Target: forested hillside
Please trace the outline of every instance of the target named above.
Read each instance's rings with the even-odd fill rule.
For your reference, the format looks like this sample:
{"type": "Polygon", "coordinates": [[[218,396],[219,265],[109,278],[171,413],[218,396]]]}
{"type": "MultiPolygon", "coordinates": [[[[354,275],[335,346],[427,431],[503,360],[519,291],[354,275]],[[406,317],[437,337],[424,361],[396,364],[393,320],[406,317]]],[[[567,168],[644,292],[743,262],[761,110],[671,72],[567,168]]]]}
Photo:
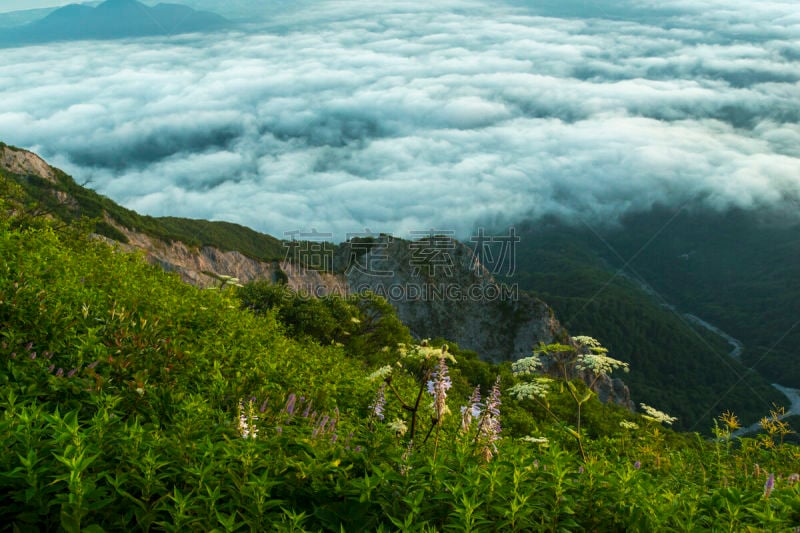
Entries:
{"type": "Polygon", "coordinates": [[[787,529],[800,521],[796,446],[787,444],[792,429],[765,411],[764,434],[756,439],[731,439],[731,431],[739,425],[734,413],[716,413],[716,440],[671,431],[672,416],[644,405],[642,415],[599,402],[586,384],[604,375],[623,375],[627,364],[614,358],[592,337],[573,337],[567,345],[539,346],[530,358],[497,366],[438,342],[413,344],[386,304],[367,298],[319,301],[305,305],[279,287],[240,287],[231,279],[215,289],[199,289],[89,235],[89,228],[42,216],[13,182],[3,178],[0,206],[0,441],[6,451],[0,459],[0,522],[6,530],[122,531],[195,529],[236,531],[409,530],[596,531],[600,530],[787,529]]]}
{"type": "MultiPolygon", "coordinates": [[[[758,373],[730,355],[731,347],[723,338],[691,322],[659,295],[672,295],[671,288],[655,294],[645,292],[638,282],[653,278],[635,269],[623,268],[624,262],[614,255],[598,237],[585,227],[571,227],[558,224],[535,224],[523,229],[514,281],[551,304],[567,330],[591,332],[615,353],[631,363],[631,373],[625,378],[635,398],[665,406],[683,420],[681,428],[695,430],[706,427],[719,410],[734,410],[747,420],[755,421],[774,403],[788,407],[788,401],[758,373]]],[[[636,254],[635,250],[625,250],[627,258],[636,254]]],[[[701,307],[695,312],[702,313],[707,307],[701,307]]],[[[696,308],[686,307],[686,312],[696,308]]]]}

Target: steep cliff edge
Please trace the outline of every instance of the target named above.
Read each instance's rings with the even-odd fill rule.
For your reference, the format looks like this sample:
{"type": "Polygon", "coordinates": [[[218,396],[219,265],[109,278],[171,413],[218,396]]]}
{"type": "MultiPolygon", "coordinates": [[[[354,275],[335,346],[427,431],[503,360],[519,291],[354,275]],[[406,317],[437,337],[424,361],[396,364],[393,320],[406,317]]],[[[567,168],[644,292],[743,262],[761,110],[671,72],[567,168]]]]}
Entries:
{"type": "Polygon", "coordinates": [[[0,168],[4,169],[12,173],[25,176],[34,175],[52,183],[56,183],[56,174],[55,170],[37,155],[31,152],[23,150],[16,149],[0,143],[0,168]]]}
{"type": "Polygon", "coordinates": [[[377,239],[368,250],[359,242],[344,242],[336,251],[334,266],[345,273],[348,288],[354,292],[371,291],[383,296],[395,306],[401,319],[420,338],[441,336],[455,341],[463,348],[474,350],[486,358],[497,361],[515,359],[530,355],[531,348],[541,342],[550,343],[568,336],[547,305],[512,286],[499,284],[469,247],[453,239],[437,237],[431,240],[411,241],[383,236],[377,239]]]}
{"type": "MultiPolygon", "coordinates": [[[[332,294],[345,295],[370,291],[385,297],[396,309],[400,318],[418,338],[443,337],[492,361],[512,360],[530,355],[532,348],[540,343],[567,342],[568,335],[548,305],[513,286],[500,284],[469,247],[453,239],[431,236],[431,242],[411,241],[384,236],[367,241],[357,240],[323,248],[325,268],[307,268],[290,251],[304,243],[281,242],[269,236],[258,234],[248,254],[203,243],[205,235],[192,235],[194,243],[163,236],[175,234],[181,219],[142,217],[78,185],[66,174],[50,166],[33,153],[0,144],[0,171],[16,179],[36,200],[49,202],[52,213],[66,219],[87,215],[100,219],[104,238],[125,250],[140,252],[152,263],[177,274],[187,282],[203,288],[218,285],[222,276],[236,277],[243,283],[260,280],[285,283],[294,290],[316,296],[332,294]],[[253,249],[260,255],[275,257],[280,251],[283,258],[269,261],[253,256],[253,249]],[[150,231],[144,232],[136,226],[146,226],[150,231]]],[[[602,399],[630,406],[630,397],[624,384],[600,379],[596,388],[602,399]]],[[[224,223],[202,221],[204,230],[224,223]]],[[[186,220],[190,226],[199,222],[186,220]]]]}

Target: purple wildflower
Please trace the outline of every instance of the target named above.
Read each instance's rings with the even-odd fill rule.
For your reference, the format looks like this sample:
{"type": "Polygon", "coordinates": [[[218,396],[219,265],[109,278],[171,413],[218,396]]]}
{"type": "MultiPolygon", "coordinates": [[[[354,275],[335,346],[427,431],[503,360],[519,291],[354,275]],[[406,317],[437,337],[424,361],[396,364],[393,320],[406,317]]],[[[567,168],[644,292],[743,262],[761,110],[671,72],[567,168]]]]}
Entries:
{"type": "Polygon", "coordinates": [[[92,369],[94,369],[100,362],[100,360],[95,360],[95,361],[88,365],[87,368],[92,369]]]}
{"type": "Polygon", "coordinates": [[[48,367],[48,371],[51,372],[53,372],[54,368],[55,370],[55,366],[56,365],[52,364],[48,367]]]}
{"type": "Polygon", "coordinates": [[[288,398],[286,403],[285,410],[287,414],[292,415],[295,409],[296,399],[296,395],[293,393],[291,393],[288,398]]]}
{"type": "Polygon", "coordinates": [[[34,343],[30,342],[25,345],[26,350],[31,351],[34,343]]]}
{"type": "Polygon", "coordinates": [[[12,352],[11,354],[11,358],[14,359],[16,359],[17,355],[16,352],[12,352]]]}
{"type": "Polygon", "coordinates": [[[400,475],[406,475],[411,468],[408,463],[411,456],[413,452],[413,439],[410,439],[408,444],[401,458],[401,464],[399,469],[400,475]]]}
{"type": "Polygon", "coordinates": [[[373,402],[369,407],[371,414],[377,418],[381,421],[385,420],[384,419],[384,411],[386,403],[385,395],[386,383],[384,382],[378,390],[376,394],[375,398],[373,402]]]}
{"type": "Polygon", "coordinates": [[[335,433],[333,433],[331,437],[331,442],[334,443],[337,441],[338,437],[339,436],[335,433]]]}
{"type": "Polygon", "coordinates": [[[481,401],[480,386],[476,386],[469,400],[469,405],[461,407],[462,421],[461,428],[462,432],[468,432],[473,420],[480,418],[482,404],[479,402],[481,401]]]}
{"type": "Polygon", "coordinates": [[[263,402],[258,410],[262,413],[263,413],[266,411],[268,404],[268,396],[263,402]]]}
{"type": "Polygon", "coordinates": [[[495,442],[500,439],[501,427],[499,419],[501,401],[500,398],[500,377],[498,376],[495,383],[492,388],[489,398],[486,404],[486,408],[481,417],[478,426],[479,438],[483,445],[482,455],[485,461],[489,461],[493,456],[492,450],[497,453],[497,448],[495,442]]]}
{"type": "Polygon", "coordinates": [[[69,371],[67,375],[68,378],[72,378],[77,372],[79,368],[80,367],[76,367],[69,371]]]}
{"type": "Polygon", "coordinates": [[[312,432],[312,438],[315,438],[320,435],[325,433],[328,423],[331,419],[328,415],[324,415],[315,426],[312,432]]]}
{"type": "Polygon", "coordinates": [[[53,355],[53,352],[49,351],[47,351],[42,354],[49,360],[52,359],[53,355]]]}
{"type": "Polygon", "coordinates": [[[31,360],[35,360],[37,356],[37,354],[35,351],[31,353],[29,357],[30,357],[31,360]]]}
{"type": "Polygon", "coordinates": [[[636,460],[633,466],[637,470],[641,468],[641,462],[637,460],[637,462],[636,460]]]}
{"type": "Polygon", "coordinates": [[[770,473],[765,483],[764,488],[764,498],[769,498],[770,495],[774,488],[775,482],[775,478],[774,473],[770,473]]]}
{"type": "Polygon", "coordinates": [[[310,400],[306,405],[306,406],[302,414],[303,418],[308,418],[310,413],[311,408],[314,400],[310,400]]]}
{"type": "Polygon", "coordinates": [[[452,384],[448,372],[448,368],[443,354],[439,359],[436,371],[432,373],[432,378],[427,384],[428,392],[434,396],[434,410],[438,425],[441,424],[447,410],[446,403],[447,390],[451,388],[452,384]]]}
{"type": "Polygon", "coordinates": [[[354,452],[358,453],[362,451],[362,447],[359,445],[358,445],[354,448],[354,452]]]}
{"type": "Polygon", "coordinates": [[[579,475],[584,473],[584,466],[580,466],[578,470],[579,475]]]}
{"type": "Polygon", "coordinates": [[[253,402],[249,401],[246,406],[243,401],[239,401],[239,428],[241,436],[246,439],[249,438],[257,438],[258,429],[253,422],[259,418],[254,413],[253,402]]]}
{"type": "Polygon", "coordinates": [[[62,368],[58,368],[55,375],[57,377],[62,377],[64,373],[64,369],[62,368]]]}

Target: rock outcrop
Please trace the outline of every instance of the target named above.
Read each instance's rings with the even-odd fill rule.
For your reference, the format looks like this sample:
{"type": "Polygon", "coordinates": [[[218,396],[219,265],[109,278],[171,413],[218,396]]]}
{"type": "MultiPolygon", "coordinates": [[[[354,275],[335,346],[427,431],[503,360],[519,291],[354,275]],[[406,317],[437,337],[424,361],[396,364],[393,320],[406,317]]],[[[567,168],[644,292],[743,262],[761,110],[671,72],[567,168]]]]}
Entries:
{"type": "MultiPolygon", "coordinates": [[[[232,276],[244,283],[259,280],[285,283],[294,290],[316,296],[333,294],[346,295],[370,291],[386,298],[396,309],[400,318],[417,338],[443,337],[458,344],[460,348],[475,351],[485,359],[496,361],[513,360],[530,355],[532,348],[541,343],[568,342],[568,335],[547,304],[517,289],[516,285],[499,283],[471,248],[449,237],[431,235],[429,239],[410,241],[383,235],[366,239],[355,239],[337,246],[311,248],[313,252],[326,254],[319,262],[324,268],[306,268],[298,258],[305,255],[292,256],[296,249],[310,243],[298,242],[286,243],[287,257],[282,261],[260,261],[236,251],[224,251],[211,246],[194,247],[179,241],[165,241],[126,227],[106,214],[105,222],[125,237],[126,243],[111,241],[124,250],[142,252],[149,262],[179,275],[185,281],[200,287],[218,286],[222,276],[232,276]]],[[[38,176],[56,185],[59,173],[33,153],[0,145],[0,168],[21,176],[38,176]]],[[[598,379],[595,388],[602,400],[632,406],[628,389],[619,379],[598,379]]],[[[55,187],[51,190],[63,204],[70,205],[76,201],[55,187]]]]}
{"type": "Polygon", "coordinates": [[[127,237],[126,249],[142,251],[149,261],[181,276],[185,281],[201,287],[219,285],[219,276],[234,276],[244,283],[257,280],[283,281],[294,290],[316,296],[333,294],[346,295],[370,291],[385,297],[396,309],[400,318],[418,338],[444,337],[491,360],[511,360],[529,355],[532,347],[540,342],[549,343],[566,338],[566,333],[547,304],[509,285],[501,285],[474,256],[470,248],[454,240],[439,243],[438,254],[446,257],[442,264],[419,263],[414,252],[421,249],[414,242],[385,237],[366,249],[358,243],[344,243],[330,251],[329,269],[310,269],[289,260],[266,263],[233,251],[222,251],[212,247],[191,248],[180,242],[167,243],[123,227],[111,220],[106,220],[127,237]]]}
{"type": "Polygon", "coordinates": [[[36,154],[25,150],[20,150],[4,145],[0,145],[0,166],[12,173],[24,176],[38,176],[52,183],[56,182],[56,174],[55,170],[36,154]]]}
{"type": "Polygon", "coordinates": [[[457,343],[460,347],[476,351],[485,358],[497,361],[529,356],[532,348],[540,342],[549,343],[566,337],[566,333],[555,318],[552,309],[543,302],[519,290],[513,285],[500,284],[484,266],[469,247],[450,238],[437,237],[429,242],[401,240],[383,236],[367,247],[358,242],[343,243],[337,250],[334,266],[344,272],[348,288],[354,292],[371,291],[383,296],[395,306],[401,319],[418,338],[444,337],[457,343]]]}

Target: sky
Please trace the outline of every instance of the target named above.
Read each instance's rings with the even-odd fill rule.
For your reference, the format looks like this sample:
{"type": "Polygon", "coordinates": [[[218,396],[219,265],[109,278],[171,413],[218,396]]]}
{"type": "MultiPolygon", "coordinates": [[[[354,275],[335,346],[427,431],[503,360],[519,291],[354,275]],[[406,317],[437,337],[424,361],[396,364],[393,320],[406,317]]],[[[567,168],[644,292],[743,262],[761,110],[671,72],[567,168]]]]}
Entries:
{"type": "Polygon", "coordinates": [[[84,3],[91,0],[0,0],[0,13],[22,10],[55,7],[78,3],[84,3]]]}
{"type": "Polygon", "coordinates": [[[551,214],[568,220],[611,221],[628,212],[691,202],[722,210],[733,206],[757,209],[796,202],[800,195],[800,12],[793,1],[637,0],[610,2],[555,1],[391,0],[380,4],[334,0],[306,3],[306,8],[273,17],[268,24],[222,33],[119,41],[77,42],[3,50],[0,56],[0,140],[33,150],[101,193],[141,213],[233,221],[279,237],[290,231],[314,229],[341,237],[367,229],[397,234],[434,229],[469,235],[477,225],[500,225],[551,214]]]}

